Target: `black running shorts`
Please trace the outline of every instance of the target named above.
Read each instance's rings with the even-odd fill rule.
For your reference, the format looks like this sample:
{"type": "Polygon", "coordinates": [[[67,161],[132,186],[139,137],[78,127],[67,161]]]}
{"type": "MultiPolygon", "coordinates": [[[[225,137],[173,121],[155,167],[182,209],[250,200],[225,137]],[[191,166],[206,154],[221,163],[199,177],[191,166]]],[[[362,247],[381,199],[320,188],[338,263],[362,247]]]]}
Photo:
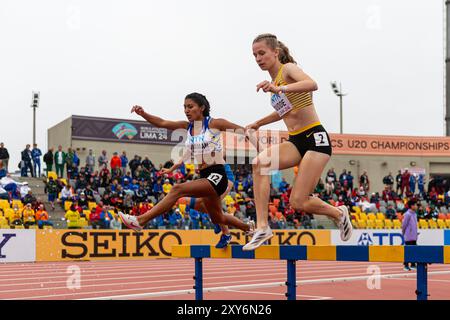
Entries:
{"type": "Polygon", "coordinates": [[[332,152],[331,140],[328,134],[322,125],[317,125],[303,132],[293,135],[289,135],[289,141],[294,144],[300,153],[303,158],[307,151],[314,151],[327,154],[331,156],[332,152]]]}
{"type": "Polygon", "coordinates": [[[227,176],[224,165],[220,164],[216,165],[213,165],[201,170],[200,171],[200,178],[203,178],[207,179],[216,192],[219,197],[227,190],[228,186],[228,181],[227,176]]]}

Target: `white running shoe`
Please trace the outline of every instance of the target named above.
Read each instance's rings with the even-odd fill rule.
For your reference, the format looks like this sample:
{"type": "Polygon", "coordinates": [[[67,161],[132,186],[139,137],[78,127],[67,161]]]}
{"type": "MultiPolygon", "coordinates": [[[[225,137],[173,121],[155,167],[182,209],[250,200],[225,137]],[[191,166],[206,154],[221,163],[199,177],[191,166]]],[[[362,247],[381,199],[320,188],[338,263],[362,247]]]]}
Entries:
{"type": "Polygon", "coordinates": [[[136,216],[134,216],[127,214],[122,213],[124,212],[120,212],[118,213],[120,218],[127,228],[132,229],[136,231],[141,231],[143,228],[139,223],[136,216]]]}
{"type": "Polygon", "coordinates": [[[340,230],[340,236],[342,241],[348,241],[351,237],[353,228],[352,225],[349,214],[348,209],[344,204],[343,206],[339,206],[338,208],[343,214],[340,221],[339,220],[338,226],[340,230]]]}
{"type": "Polygon", "coordinates": [[[272,238],[273,234],[271,229],[268,225],[265,229],[261,229],[256,231],[253,236],[250,242],[245,245],[242,250],[245,251],[250,251],[254,250],[260,246],[266,241],[272,238]]]}

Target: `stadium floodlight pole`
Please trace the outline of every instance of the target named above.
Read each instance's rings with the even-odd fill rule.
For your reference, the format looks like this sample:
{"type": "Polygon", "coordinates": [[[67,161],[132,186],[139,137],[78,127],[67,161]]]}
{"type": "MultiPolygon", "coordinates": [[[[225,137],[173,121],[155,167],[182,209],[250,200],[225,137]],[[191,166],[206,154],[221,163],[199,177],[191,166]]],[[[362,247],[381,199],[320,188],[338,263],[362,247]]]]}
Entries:
{"type": "Polygon", "coordinates": [[[31,106],[33,109],[33,145],[36,144],[36,107],[37,109],[39,105],[40,93],[40,92],[33,91],[32,94],[32,102],[31,106]]]}
{"type": "Polygon", "coordinates": [[[346,93],[342,93],[342,86],[340,82],[339,84],[339,88],[337,87],[337,83],[334,81],[330,83],[333,91],[340,99],[340,134],[343,134],[343,96],[345,96],[348,94],[346,93]]]}

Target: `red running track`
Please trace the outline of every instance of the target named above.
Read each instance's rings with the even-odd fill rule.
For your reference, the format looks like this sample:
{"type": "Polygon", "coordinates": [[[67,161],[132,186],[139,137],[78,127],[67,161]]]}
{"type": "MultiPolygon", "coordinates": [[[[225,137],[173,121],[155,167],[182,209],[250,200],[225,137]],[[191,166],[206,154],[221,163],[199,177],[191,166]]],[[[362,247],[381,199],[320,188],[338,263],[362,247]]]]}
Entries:
{"type": "MultiPolygon", "coordinates": [[[[0,299],[160,299],[191,300],[196,299],[193,288],[194,259],[167,259],[167,260],[88,262],[32,263],[4,264],[0,265],[0,299]]],[[[373,300],[394,299],[415,299],[416,282],[415,271],[405,272],[401,263],[340,262],[333,261],[297,261],[297,299],[306,300],[340,299],[344,300],[367,299],[373,300]],[[367,278],[373,275],[373,269],[380,271],[381,279],[377,282],[367,278]]],[[[285,300],[286,262],[277,260],[204,259],[204,298],[219,300],[285,300]]],[[[429,265],[428,289],[431,299],[450,299],[450,265],[429,265]]]]}

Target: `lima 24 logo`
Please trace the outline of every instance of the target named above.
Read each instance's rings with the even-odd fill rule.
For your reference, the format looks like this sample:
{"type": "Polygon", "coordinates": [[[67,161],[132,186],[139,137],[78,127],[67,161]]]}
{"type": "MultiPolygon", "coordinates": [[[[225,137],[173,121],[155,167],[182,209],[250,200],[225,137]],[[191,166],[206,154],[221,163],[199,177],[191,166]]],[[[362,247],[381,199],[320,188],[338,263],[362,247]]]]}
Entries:
{"type": "Polygon", "coordinates": [[[112,130],[114,134],[115,134],[117,138],[122,139],[123,137],[127,137],[130,140],[134,138],[137,134],[137,129],[132,125],[128,123],[124,122],[117,124],[112,130]]]}
{"type": "Polygon", "coordinates": [[[362,233],[359,239],[358,240],[358,245],[362,246],[366,246],[373,245],[373,241],[368,233],[362,233]]]}

